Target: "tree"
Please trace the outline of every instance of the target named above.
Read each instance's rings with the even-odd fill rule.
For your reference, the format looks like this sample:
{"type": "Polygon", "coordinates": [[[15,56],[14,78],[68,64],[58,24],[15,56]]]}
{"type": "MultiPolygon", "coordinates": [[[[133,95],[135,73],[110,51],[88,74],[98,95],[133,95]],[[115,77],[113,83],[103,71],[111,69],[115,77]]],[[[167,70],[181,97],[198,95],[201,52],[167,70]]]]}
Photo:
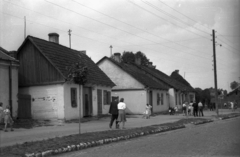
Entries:
{"type": "Polygon", "coordinates": [[[134,63],[135,61],[135,56],[133,52],[124,51],[122,57],[123,62],[128,63],[134,63]]]}
{"type": "Polygon", "coordinates": [[[233,81],[232,83],[231,81],[230,88],[233,90],[238,87],[239,83],[235,81],[233,81]]]}
{"type": "Polygon", "coordinates": [[[140,58],[141,60],[141,65],[149,65],[149,60],[146,56],[145,54],[140,51],[136,52],[135,54],[132,52],[124,51],[122,57],[123,62],[128,63],[133,63],[135,62],[135,58],[140,58]]]}

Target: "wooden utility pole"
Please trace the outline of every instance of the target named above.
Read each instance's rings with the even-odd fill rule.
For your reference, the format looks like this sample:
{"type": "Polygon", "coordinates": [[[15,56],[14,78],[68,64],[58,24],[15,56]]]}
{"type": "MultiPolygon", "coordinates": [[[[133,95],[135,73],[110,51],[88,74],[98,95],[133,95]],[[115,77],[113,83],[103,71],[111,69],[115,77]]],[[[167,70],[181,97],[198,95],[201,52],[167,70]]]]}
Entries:
{"type": "Polygon", "coordinates": [[[215,45],[216,47],[215,42],[215,30],[212,30],[213,42],[213,54],[214,68],[214,76],[215,90],[215,105],[216,109],[217,117],[219,116],[218,107],[218,92],[217,88],[218,90],[217,85],[217,74],[216,59],[216,50],[215,45]]]}
{"type": "Polygon", "coordinates": [[[69,29],[68,34],[69,32],[69,46],[71,49],[71,34],[72,30],[69,29]]]}

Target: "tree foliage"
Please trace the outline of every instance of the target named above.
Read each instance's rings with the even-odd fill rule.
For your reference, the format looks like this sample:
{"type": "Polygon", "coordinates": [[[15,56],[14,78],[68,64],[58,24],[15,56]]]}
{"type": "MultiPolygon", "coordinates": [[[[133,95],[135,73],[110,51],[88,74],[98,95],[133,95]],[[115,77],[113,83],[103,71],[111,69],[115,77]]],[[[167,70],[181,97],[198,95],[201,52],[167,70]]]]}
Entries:
{"type": "Polygon", "coordinates": [[[128,63],[134,63],[136,58],[140,58],[141,60],[141,65],[149,65],[149,61],[150,62],[148,58],[147,58],[145,54],[140,51],[136,52],[136,53],[125,51],[124,50],[122,57],[123,62],[128,63]]]}
{"type": "Polygon", "coordinates": [[[233,90],[238,87],[239,83],[235,81],[233,81],[232,83],[231,81],[230,88],[233,90]]]}

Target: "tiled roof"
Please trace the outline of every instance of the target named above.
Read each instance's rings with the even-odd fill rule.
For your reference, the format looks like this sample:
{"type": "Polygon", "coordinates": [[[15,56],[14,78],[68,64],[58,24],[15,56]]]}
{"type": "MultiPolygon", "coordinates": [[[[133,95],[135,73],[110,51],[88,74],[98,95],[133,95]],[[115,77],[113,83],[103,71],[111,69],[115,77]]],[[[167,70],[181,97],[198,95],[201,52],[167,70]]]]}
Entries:
{"type": "Polygon", "coordinates": [[[119,63],[112,59],[107,57],[103,57],[102,59],[97,62],[97,64],[98,64],[105,59],[107,59],[109,60],[116,65],[129,74],[138,81],[147,87],[157,89],[168,90],[169,88],[170,87],[160,81],[156,81],[145,73],[144,71],[138,68],[135,64],[123,63],[124,62],[119,63]]]}
{"type": "Polygon", "coordinates": [[[188,91],[192,91],[193,93],[194,89],[193,88],[188,81],[187,81],[180,75],[179,74],[177,69],[176,71],[172,72],[173,73],[169,76],[172,78],[176,80],[186,86],[186,87],[188,91]]]}
{"type": "Polygon", "coordinates": [[[49,62],[51,62],[54,67],[66,78],[68,73],[67,67],[69,67],[75,63],[80,62],[84,63],[88,68],[88,70],[87,83],[100,85],[111,86],[111,87],[116,86],[101,69],[85,54],[79,51],[75,50],[69,48],[56,43],[51,42],[34,37],[30,36],[26,37],[36,46],[43,55],[47,58],[49,62]]]}
{"type": "Polygon", "coordinates": [[[0,48],[0,59],[9,60],[16,61],[16,59],[10,56],[8,51],[1,47],[0,48]]]}
{"type": "Polygon", "coordinates": [[[146,66],[137,66],[140,68],[151,75],[165,83],[169,86],[178,90],[185,91],[192,91],[192,89],[191,89],[185,85],[181,83],[162,72],[157,69],[148,67],[146,66]]]}

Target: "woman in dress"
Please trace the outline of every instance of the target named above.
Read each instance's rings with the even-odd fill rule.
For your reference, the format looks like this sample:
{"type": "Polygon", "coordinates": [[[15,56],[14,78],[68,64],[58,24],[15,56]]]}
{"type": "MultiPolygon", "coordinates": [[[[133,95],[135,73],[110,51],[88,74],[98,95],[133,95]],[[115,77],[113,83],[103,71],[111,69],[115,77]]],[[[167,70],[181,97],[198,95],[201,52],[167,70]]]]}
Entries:
{"type": "Polygon", "coordinates": [[[119,123],[119,127],[121,122],[122,124],[122,129],[125,129],[126,115],[125,116],[126,103],[125,105],[124,100],[125,99],[121,98],[119,103],[118,104],[118,112],[119,112],[117,121],[119,122],[118,125],[119,123]]]}

